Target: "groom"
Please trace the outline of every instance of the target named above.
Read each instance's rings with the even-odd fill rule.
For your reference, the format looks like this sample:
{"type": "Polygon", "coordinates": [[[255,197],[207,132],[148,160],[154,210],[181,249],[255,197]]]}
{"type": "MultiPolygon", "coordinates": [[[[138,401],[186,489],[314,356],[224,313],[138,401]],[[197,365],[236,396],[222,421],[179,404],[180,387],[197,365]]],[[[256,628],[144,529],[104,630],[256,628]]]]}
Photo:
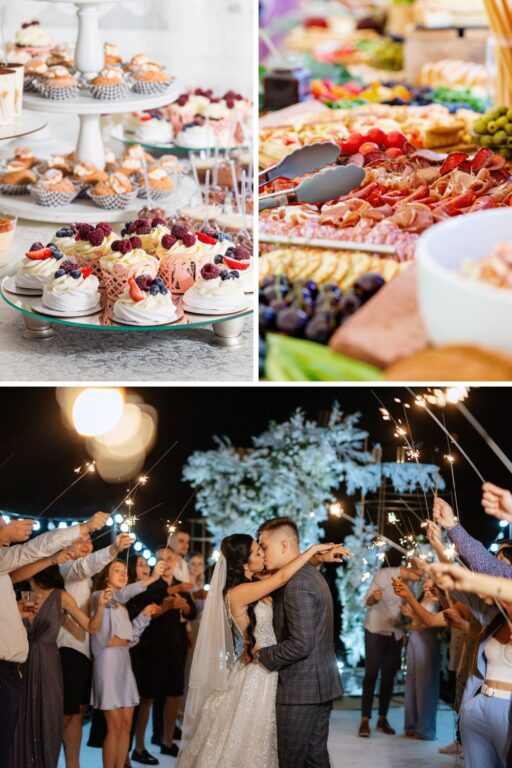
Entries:
{"type": "MultiPolygon", "coordinates": [[[[277,693],[277,727],[279,768],[329,768],[330,763],[327,745],[332,701],[343,693],[333,645],[333,602],[326,581],[313,565],[307,563],[284,587],[273,594],[274,626],[278,642],[274,645],[262,648],[255,654],[255,659],[270,671],[279,670],[279,679],[277,693]]],[[[259,542],[264,552],[266,570],[273,570],[281,568],[300,554],[298,528],[292,519],[284,517],[265,521],[259,528],[259,542]]]]}

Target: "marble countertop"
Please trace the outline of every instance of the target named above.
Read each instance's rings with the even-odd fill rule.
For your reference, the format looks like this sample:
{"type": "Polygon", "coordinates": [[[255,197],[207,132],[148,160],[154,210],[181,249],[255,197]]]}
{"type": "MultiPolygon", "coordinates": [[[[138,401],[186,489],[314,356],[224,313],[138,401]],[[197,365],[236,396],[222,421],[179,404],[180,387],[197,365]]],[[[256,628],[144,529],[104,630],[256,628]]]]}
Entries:
{"type": "MultiPolygon", "coordinates": [[[[245,320],[241,346],[235,347],[219,347],[211,344],[212,332],[208,327],[166,333],[161,331],[129,333],[83,330],[61,325],[54,326],[55,336],[47,340],[26,340],[22,338],[24,324],[22,315],[11,308],[0,297],[0,381],[7,382],[13,381],[34,383],[45,382],[100,381],[145,382],[154,381],[160,383],[253,381],[253,315],[248,316],[245,320]]],[[[55,231],[57,226],[25,221],[19,221],[15,240],[21,255],[36,239],[47,243],[55,231]]],[[[12,262],[7,270],[0,270],[0,276],[14,272],[12,262]]]]}

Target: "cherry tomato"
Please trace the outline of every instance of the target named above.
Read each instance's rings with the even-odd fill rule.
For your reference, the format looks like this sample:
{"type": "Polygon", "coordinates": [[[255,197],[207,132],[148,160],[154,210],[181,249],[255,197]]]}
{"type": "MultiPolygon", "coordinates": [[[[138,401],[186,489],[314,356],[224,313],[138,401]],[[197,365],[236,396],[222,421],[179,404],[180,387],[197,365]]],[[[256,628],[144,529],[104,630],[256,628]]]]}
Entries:
{"type": "Polygon", "coordinates": [[[372,128],[366,133],[365,137],[366,141],[373,142],[380,146],[387,146],[387,137],[385,133],[381,129],[377,128],[372,128]]]}
{"type": "Polygon", "coordinates": [[[395,159],[401,156],[403,156],[403,151],[397,147],[389,147],[389,148],[385,150],[385,154],[389,157],[393,159],[395,159]]]}
{"type": "Polygon", "coordinates": [[[402,133],[398,131],[393,131],[387,134],[386,140],[387,148],[397,148],[401,149],[404,145],[407,139],[407,137],[402,133]]]}
{"type": "Polygon", "coordinates": [[[364,155],[365,155],[371,152],[378,151],[380,150],[379,145],[374,142],[367,141],[362,144],[359,148],[359,152],[364,155]]]}

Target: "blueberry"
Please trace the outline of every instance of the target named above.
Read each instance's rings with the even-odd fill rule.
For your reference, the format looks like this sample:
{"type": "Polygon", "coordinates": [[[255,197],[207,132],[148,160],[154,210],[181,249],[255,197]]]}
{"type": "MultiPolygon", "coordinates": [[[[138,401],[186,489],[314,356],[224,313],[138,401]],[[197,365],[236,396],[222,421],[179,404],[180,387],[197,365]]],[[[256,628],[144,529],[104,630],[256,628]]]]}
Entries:
{"type": "Polygon", "coordinates": [[[272,307],[266,306],[261,306],[259,309],[259,325],[260,329],[271,330],[275,329],[276,317],[276,311],[272,307]]]}
{"type": "Polygon", "coordinates": [[[154,279],[154,283],[155,283],[158,285],[163,285],[163,278],[159,276],[154,279]]]}
{"type": "Polygon", "coordinates": [[[163,295],[167,295],[169,291],[168,290],[165,286],[160,286],[160,293],[163,295]]]}
{"type": "Polygon", "coordinates": [[[226,256],[233,258],[234,256],[234,248],[231,247],[226,250],[226,256]]]}
{"type": "Polygon", "coordinates": [[[150,294],[154,296],[158,295],[160,291],[160,289],[158,285],[154,283],[153,283],[150,288],[150,294]]]}
{"type": "Polygon", "coordinates": [[[57,246],[53,243],[49,242],[51,243],[47,243],[46,248],[50,248],[52,251],[57,250],[57,246]]]}
{"type": "Polygon", "coordinates": [[[230,271],[230,277],[237,278],[241,275],[240,274],[238,270],[234,269],[230,271]]]}
{"type": "Polygon", "coordinates": [[[59,278],[64,276],[66,274],[65,270],[61,269],[60,269],[55,272],[55,278],[59,278]]]}
{"type": "Polygon", "coordinates": [[[64,254],[59,250],[54,250],[52,254],[52,257],[55,259],[59,260],[63,258],[64,256],[64,254]]]}
{"type": "Polygon", "coordinates": [[[221,279],[222,278],[226,278],[228,275],[228,270],[226,269],[222,269],[220,272],[221,279]]]}
{"type": "Polygon", "coordinates": [[[216,234],[216,238],[218,242],[222,242],[225,238],[225,237],[224,233],[220,232],[217,232],[216,234]]]}
{"type": "Polygon", "coordinates": [[[228,241],[233,242],[233,236],[231,234],[227,233],[224,234],[225,239],[230,240],[228,241]]]}
{"type": "Polygon", "coordinates": [[[81,272],[79,269],[75,269],[70,272],[70,276],[75,279],[77,279],[81,277],[81,272]]]}
{"type": "Polygon", "coordinates": [[[56,232],[56,236],[59,237],[70,237],[74,235],[73,229],[69,228],[61,228],[56,232]]]}
{"type": "Polygon", "coordinates": [[[221,255],[216,255],[214,258],[214,262],[215,264],[219,264],[223,262],[223,256],[221,255]]]}

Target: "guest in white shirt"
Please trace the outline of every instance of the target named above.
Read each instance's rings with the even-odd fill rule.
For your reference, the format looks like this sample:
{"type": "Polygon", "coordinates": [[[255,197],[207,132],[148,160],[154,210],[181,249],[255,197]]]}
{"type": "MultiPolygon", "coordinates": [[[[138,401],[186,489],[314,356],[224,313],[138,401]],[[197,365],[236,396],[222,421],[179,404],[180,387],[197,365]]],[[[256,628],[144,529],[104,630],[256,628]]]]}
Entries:
{"type": "Polygon", "coordinates": [[[0,715],[0,767],[11,768],[13,739],[18,715],[21,690],[21,665],[26,661],[28,654],[28,639],[9,574],[16,569],[40,559],[55,554],[58,550],[70,546],[78,536],[103,528],[108,518],[108,514],[99,511],[87,522],[43,534],[24,544],[8,545],[14,542],[26,541],[32,531],[34,521],[14,521],[8,524],[0,520],[0,715]]]}
{"type": "Polygon", "coordinates": [[[365,738],[370,736],[369,720],[371,719],[376,682],[380,671],[379,716],[377,723],[377,729],[388,735],[396,734],[386,718],[393,693],[394,679],[400,665],[402,644],[404,635],[403,620],[400,609],[401,599],[395,594],[392,581],[398,578],[405,580],[416,581],[420,578],[420,574],[412,568],[399,567],[395,568],[386,567],[378,570],[363,600],[368,609],[365,621],[365,675],[363,683],[362,704],[362,717],[358,735],[365,738]]]}

